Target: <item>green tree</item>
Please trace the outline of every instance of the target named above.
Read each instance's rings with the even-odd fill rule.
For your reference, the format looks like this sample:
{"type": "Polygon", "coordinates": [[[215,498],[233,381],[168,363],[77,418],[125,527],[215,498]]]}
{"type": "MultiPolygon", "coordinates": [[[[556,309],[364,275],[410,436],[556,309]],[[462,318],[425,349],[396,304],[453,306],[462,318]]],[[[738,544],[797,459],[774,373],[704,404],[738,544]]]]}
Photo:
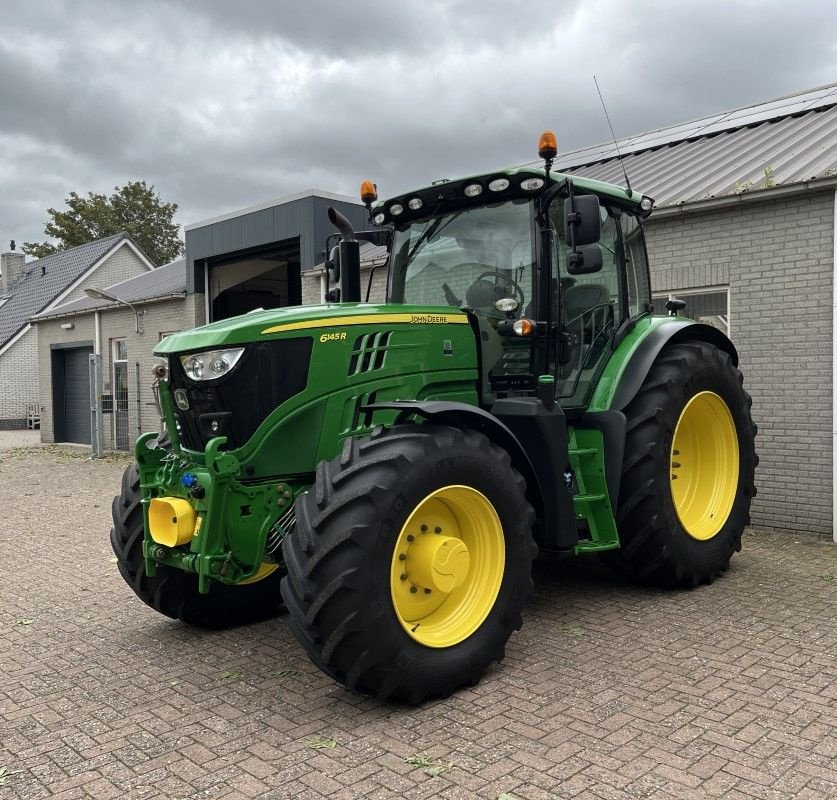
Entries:
{"type": "Polygon", "coordinates": [[[22,250],[28,255],[38,258],[122,232],[127,232],[157,265],[170,262],[183,253],[184,246],[179,236],[179,226],[172,221],[178,207],[177,203],[164,203],[153,185],[147,185],[145,181],[132,181],[118,188],[108,197],[103,194],[90,192],[86,198],[72,191],[65,201],[68,209],[61,211],[51,208],[46,211],[50,218],[43,231],[56,242],[24,243],[22,250]]]}

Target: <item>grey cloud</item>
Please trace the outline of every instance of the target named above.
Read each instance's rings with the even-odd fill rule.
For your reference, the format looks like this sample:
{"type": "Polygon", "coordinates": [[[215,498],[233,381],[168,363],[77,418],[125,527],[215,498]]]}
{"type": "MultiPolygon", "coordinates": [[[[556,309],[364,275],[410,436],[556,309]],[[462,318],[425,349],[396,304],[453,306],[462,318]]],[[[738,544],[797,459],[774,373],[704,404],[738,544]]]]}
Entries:
{"type": "Polygon", "coordinates": [[[547,126],[556,130],[562,150],[610,138],[591,77],[597,74],[618,134],[627,135],[837,80],[837,12],[830,2],[762,3],[662,4],[649,2],[519,3],[496,0],[416,3],[236,2],[216,0],[128,4],[56,1],[15,5],[5,13],[0,58],[0,246],[10,239],[40,239],[47,206],[60,206],[68,191],[108,191],[127,180],[145,178],[181,207],[181,224],[312,186],[354,195],[361,179],[372,177],[388,195],[443,177],[452,177],[533,159],[537,134],[547,126]]]}

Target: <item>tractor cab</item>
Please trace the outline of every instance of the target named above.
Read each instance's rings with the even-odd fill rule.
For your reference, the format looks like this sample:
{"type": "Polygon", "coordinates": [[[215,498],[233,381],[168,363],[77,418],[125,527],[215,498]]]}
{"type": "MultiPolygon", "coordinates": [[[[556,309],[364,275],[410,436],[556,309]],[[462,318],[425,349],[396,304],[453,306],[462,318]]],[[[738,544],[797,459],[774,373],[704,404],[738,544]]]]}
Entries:
{"type": "Polygon", "coordinates": [[[653,201],[634,192],[539,169],[521,168],[438,184],[375,206],[372,211],[374,222],[393,225],[388,294],[388,302],[415,305],[449,305],[467,312],[477,335],[480,362],[480,404],[487,409],[502,397],[536,394],[538,376],[548,375],[554,378],[555,398],[566,408],[584,408],[607,360],[617,333],[651,310],[649,272],[641,221],[650,213],[653,201]]]}

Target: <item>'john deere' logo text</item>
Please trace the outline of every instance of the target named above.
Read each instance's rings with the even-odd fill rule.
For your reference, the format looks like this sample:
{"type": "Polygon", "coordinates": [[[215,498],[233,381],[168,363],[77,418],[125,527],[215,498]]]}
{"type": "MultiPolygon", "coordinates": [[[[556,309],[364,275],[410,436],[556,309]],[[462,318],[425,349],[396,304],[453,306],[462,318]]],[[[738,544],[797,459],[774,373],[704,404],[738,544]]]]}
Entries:
{"type": "Polygon", "coordinates": [[[412,324],[422,324],[443,323],[447,323],[447,315],[418,314],[420,315],[411,315],[410,322],[412,324]]]}

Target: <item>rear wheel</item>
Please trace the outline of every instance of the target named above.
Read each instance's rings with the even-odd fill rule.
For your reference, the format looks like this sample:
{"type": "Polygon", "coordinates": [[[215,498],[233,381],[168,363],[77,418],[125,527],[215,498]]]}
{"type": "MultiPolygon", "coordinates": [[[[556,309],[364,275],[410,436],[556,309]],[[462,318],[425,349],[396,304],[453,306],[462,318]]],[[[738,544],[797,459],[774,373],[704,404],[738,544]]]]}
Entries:
{"type": "Polygon", "coordinates": [[[349,688],[388,699],[419,703],[432,697],[447,696],[463,684],[475,684],[493,661],[501,660],[508,637],[521,626],[521,609],[531,589],[531,563],[536,551],[531,534],[534,512],[525,497],[525,481],[511,466],[508,454],[477,432],[425,424],[382,429],[366,439],[347,440],[341,456],[319,466],[314,487],[297,500],[297,528],[282,544],[289,573],[281,585],[292,629],[316,665],[349,688]]]}
{"type": "Polygon", "coordinates": [[[732,555],[741,549],[742,530],[748,524],[751,499],[755,495],[754,472],[757,461],[754,449],[755,426],[750,415],[751,399],[743,388],[743,377],[726,352],[708,343],[695,341],[667,346],[659,355],[636,397],[625,410],[628,425],[617,520],[622,547],[607,560],[640,580],[666,586],[688,587],[710,582],[728,567],[732,555]]]}
{"type": "Polygon", "coordinates": [[[160,613],[194,626],[205,628],[223,628],[260,621],[277,615],[283,609],[279,585],[284,572],[275,565],[263,565],[263,569],[248,582],[237,585],[228,585],[212,582],[209,593],[199,593],[197,575],[166,566],[158,566],[154,577],[147,576],[142,548],[144,536],[144,527],[138,471],[136,465],[131,465],[124,471],[120,495],[114,498],[112,506],[113,526],[110,537],[120,573],[137,596],[145,603],[160,613]]]}

